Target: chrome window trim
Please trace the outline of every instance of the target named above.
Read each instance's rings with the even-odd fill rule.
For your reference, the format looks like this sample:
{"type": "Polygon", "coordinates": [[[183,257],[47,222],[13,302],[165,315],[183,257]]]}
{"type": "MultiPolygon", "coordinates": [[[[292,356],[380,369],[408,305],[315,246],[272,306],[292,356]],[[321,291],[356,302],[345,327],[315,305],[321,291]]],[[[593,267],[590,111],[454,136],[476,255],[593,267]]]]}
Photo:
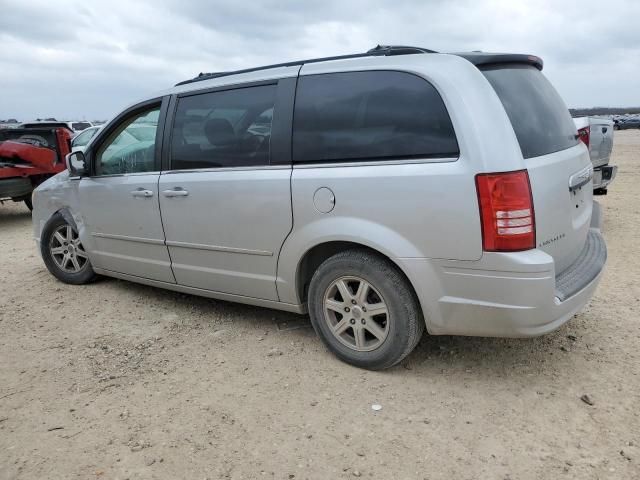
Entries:
{"type": "Polygon", "coordinates": [[[103,178],[126,177],[130,176],[153,175],[160,175],[162,171],[153,171],[151,172],[135,172],[116,174],[96,175],[84,177],[81,178],[99,179],[103,178]]]}
{"type": "Polygon", "coordinates": [[[294,164],[293,169],[324,168],[350,167],[371,166],[398,165],[407,164],[419,164],[442,163],[450,163],[458,161],[459,157],[449,157],[445,158],[415,159],[381,160],[359,161],[324,162],[302,163],[294,164]]]}
{"type": "Polygon", "coordinates": [[[270,170],[291,170],[291,165],[261,165],[259,166],[233,167],[213,167],[198,169],[182,169],[162,171],[161,175],[169,174],[188,173],[202,173],[217,172],[240,171],[270,170]]]}

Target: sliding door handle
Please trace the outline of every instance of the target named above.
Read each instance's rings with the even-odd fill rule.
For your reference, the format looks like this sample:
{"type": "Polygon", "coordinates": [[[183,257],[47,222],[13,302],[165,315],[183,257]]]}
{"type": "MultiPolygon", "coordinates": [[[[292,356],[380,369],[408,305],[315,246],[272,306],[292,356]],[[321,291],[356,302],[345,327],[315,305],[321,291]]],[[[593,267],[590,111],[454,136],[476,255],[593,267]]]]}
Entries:
{"type": "Polygon", "coordinates": [[[180,187],[176,187],[176,188],[169,190],[165,190],[162,192],[165,197],[171,197],[188,196],[189,192],[180,187]]]}
{"type": "Polygon", "coordinates": [[[131,195],[135,197],[150,197],[154,196],[152,191],[141,188],[131,191],[131,195]]]}

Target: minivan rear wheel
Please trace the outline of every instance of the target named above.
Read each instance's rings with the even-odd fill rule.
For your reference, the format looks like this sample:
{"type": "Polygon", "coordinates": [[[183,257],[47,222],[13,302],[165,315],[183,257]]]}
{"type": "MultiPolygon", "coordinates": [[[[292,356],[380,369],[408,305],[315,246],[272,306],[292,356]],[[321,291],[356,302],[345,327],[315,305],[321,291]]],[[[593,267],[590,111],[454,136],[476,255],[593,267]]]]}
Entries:
{"type": "Polygon", "coordinates": [[[41,236],[41,254],[45,264],[50,273],[63,282],[71,284],[83,284],[91,282],[96,276],[86,252],[80,240],[77,230],[65,220],[61,214],[57,213],[46,223],[41,236]]]}
{"type": "Polygon", "coordinates": [[[424,330],[424,319],[414,291],[406,278],[396,266],[380,255],[364,250],[353,249],[338,253],[321,264],[313,275],[309,288],[308,302],[311,321],[316,332],[331,351],[343,361],[362,368],[377,370],[388,368],[398,363],[410,353],[419,341],[424,330]]]}

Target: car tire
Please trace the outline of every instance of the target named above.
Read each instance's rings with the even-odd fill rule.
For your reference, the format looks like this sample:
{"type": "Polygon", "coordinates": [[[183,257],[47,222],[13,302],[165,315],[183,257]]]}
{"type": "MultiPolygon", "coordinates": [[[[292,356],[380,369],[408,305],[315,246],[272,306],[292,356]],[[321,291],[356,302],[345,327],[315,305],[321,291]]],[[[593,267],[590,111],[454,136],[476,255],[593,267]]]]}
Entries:
{"type": "Polygon", "coordinates": [[[365,250],[355,249],[341,252],[329,258],[320,265],[314,274],[309,286],[308,301],[312,325],[326,346],[340,359],[355,366],[371,370],[382,370],[393,366],[406,357],[418,343],[425,329],[425,323],[418,300],[410,283],[398,268],[382,256],[365,250]]]}
{"type": "Polygon", "coordinates": [[[42,258],[49,272],[61,281],[65,283],[77,285],[89,283],[94,280],[96,276],[89,259],[78,237],[78,233],[75,227],[69,224],[61,214],[57,213],[47,222],[42,232],[40,246],[42,258]]]}

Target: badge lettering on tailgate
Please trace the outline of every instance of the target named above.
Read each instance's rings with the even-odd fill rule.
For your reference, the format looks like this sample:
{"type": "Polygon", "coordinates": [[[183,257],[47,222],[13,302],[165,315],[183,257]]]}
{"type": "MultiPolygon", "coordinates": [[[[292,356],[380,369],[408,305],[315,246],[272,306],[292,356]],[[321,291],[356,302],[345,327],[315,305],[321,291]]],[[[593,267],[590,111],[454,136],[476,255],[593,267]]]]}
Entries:
{"type": "Polygon", "coordinates": [[[539,244],[539,247],[543,247],[551,244],[560,240],[565,237],[565,233],[561,233],[549,239],[545,240],[539,244]]]}

